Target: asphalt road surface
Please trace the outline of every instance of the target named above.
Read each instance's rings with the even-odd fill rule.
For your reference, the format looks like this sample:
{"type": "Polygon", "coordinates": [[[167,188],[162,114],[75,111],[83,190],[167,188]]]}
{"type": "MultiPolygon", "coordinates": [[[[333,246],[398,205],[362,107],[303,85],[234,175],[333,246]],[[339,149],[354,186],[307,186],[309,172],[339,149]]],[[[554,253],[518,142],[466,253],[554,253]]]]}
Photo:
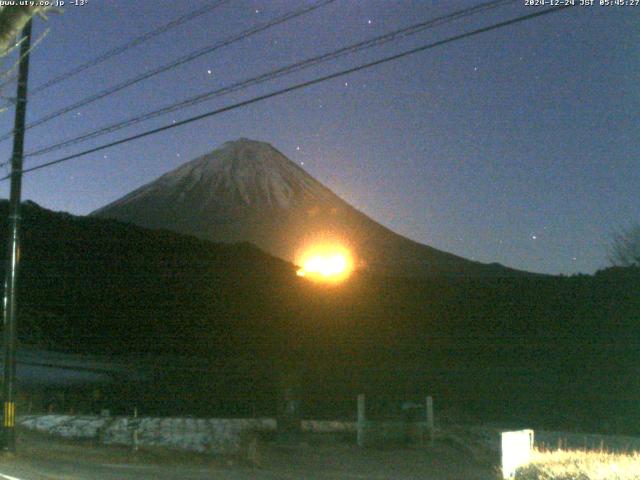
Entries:
{"type": "Polygon", "coordinates": [[[396,480],[422,479],[427,480],[494,480],[498,477],[495,465],[480,464],[470,459],[468,453],[451,445],[442,444],[429,448],[360,449],[348,444],[301,445],[293,447],[262,445],[257,466],[241,458],[217,457],[155,449],[135,452],[122,448],[95,446],[90,443],[67,442],[36,434],[26,433],[20,435],[17,454],[0,456],[0,480],[170,480],[198,480],[223,479],[232,480],[319,479],[342,480],[366,479],[375,480],[391,479],[396,480]]]}

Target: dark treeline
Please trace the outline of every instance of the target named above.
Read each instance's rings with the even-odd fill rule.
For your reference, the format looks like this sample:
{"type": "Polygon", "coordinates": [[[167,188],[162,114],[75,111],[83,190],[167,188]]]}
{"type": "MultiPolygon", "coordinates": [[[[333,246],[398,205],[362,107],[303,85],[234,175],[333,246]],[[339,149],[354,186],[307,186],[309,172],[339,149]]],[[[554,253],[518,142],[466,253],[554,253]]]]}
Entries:
{"type": "MultiPolygon", "coordinates": [[[[637,412],[640,390],[640,268],[610,268],[592,276],[461,279],[404,279],[356,274],[339,286],[321,286],[295,276],[295,268],[248,245],[219,245],[168,232],[156,232],[106,220],[50,212],[28,203],[23,210],[23,242],[19,297],[19,334],[21,342],[61,351],[93,354],[162,356],[149,383],[117,383],[108,387],[112,409],[136,404],[141,411],[158,414],[228,415],[273,414],[280,378],[293,375],[300,386],[304,414],[313,418],[353,416],[355,394],[365,392],[373,399],[419,399],[431,393],[440,406],[455,407],[482,421],[520,422],[539,427],[608,432],[640,433],[640,417],[637,412]]],[[[1,203],[0,214],[6,219],[7,204],[1,203]]],[[[6,222],[2,222],[1,238],[6,239],[6,222]]]]}

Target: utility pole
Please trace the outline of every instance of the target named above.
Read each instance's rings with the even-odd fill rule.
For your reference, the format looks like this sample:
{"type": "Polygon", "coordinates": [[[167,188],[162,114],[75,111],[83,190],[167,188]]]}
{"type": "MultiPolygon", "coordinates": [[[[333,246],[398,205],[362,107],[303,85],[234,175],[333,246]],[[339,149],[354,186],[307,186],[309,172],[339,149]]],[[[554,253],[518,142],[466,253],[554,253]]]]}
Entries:
{"type": "Polygon", "coordinates": [[[15,399],[16,395],[15,380],[16,364],[15,360],[16,342],[16,314],[17,307],[16,292],[20,250],[19,236],[21,191],[27,95],[27,89],[31,35],[31,20],[22,28],[21,43],[15,114],[13,150],[11,161],[11,176],[9,214],[9,229],[8,256],[6,268],[5,292],[3,301],[4,311],[3,322],[4,346],[3,411],[2,434],[0,448],[5,451],[15,452],[15,428],[16,412],[15,399]]]}

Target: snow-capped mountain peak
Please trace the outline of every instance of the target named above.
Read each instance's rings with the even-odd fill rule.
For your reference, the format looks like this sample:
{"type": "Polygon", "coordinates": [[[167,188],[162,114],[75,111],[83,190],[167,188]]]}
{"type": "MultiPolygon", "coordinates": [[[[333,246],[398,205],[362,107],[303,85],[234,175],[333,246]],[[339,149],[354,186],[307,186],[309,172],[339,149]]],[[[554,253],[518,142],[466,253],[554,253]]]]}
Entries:
{"type": "Polygon", "coordinates": [[[192,190],[199,190],[200,200],[203,204],[220,203],[227,205],[240,203],[244,205],[259,208],[274,208],[285,209],[315,197],[324,198],[331,193],[302,169],[269,144],[242,138],[238,140],[226,142],[221,148],[193,160],[162,176],[156,181],[133,192],[111,206],[122,205],[155,191],[165,191],[169,189],[180,189],[181,199],[187,198],[192,190]]]}
{"type": "Polygon", "coordinates": [[[372,270],[410,275],[483,275],[504,274],[508,269],[474,262],[417,243],[394,233],[352,207],[268,143],[241,138],[224,144],[219,148],[183,165],[91,214],[111,218],[150,228],[163,228],[213,241],[234,242],[251,242],[270,253],[295,262],[298,253],[306,244],[325,238],[338,239],[349,247],[359,266],[372,270]]]}

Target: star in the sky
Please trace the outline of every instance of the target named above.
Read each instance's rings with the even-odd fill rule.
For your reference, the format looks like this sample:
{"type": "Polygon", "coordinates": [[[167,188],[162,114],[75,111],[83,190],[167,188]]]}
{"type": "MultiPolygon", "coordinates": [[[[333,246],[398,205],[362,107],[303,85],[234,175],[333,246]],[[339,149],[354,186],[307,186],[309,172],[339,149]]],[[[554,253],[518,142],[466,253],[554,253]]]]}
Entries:
{"type": "Polygon", "coordinates": [[[212,70],[210,69],[208,69],[207,72],[208,75],[211,75],[212,74],[212,70]]]}

